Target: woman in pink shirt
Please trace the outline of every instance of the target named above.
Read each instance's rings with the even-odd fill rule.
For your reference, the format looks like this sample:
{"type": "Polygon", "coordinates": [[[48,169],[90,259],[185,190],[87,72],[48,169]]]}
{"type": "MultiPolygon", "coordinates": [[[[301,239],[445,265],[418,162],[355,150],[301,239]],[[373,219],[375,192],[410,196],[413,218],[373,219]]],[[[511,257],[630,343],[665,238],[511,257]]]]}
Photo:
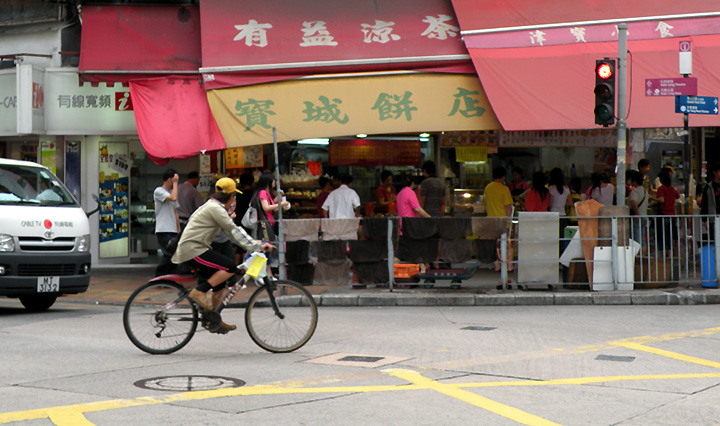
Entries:
{"type": "Polygon", "coordinates": [[[410,177],[405,180],[405,185],[397,196],[397,212],[399,217],[430,217],[430,215],[420,206],[416,191],[417,187],[416,182],[414,177],[410,177]]]}
{"type": "MultiPolygon", "coordinates": [[[[407,177],[404,183],[404,186],[398,194],[396,203],[397,205],[397,214],[401,217],[432,217],[420,206],[416,190],[417,188],[416,177],[407,177]]],[[[420,273],[425,273],[429,266],[428,264],[419,264],[420,273]]],[[[402,222],[400,222],[400,226],[402,227],[402,222]]],[[[399,235],[402,235],[401,230],[399,235]]]]}
{"type": "Polygon", "coordinates": [[[273,212],[278,210],[281,207],[285,208],[290,205],[288,201],[282,201],[278,206],[276,198],[271,195],[276,185],[274,177],[271,173],[266,173],[261,175],[258,181],[257,187],[253,199],[257,198],[264,213],[271,226],[275,225],[274,215],[273,212]]]}
{"type": "MultiPolygon", "coordinates": [[[[253,233],[257,239],[264,241],[276,241],[277,229],[273,213],[280,208],[287,208],[290,204],[286,200],[277,205],[277,199],[271,195],[276,185],[276,181],[271,173],[266,173],[260,176],[260,177],[250,205],[258,210],[258,222],[253,233]]],[[[277,250],[273,249],[269,257],[269,261],[267,267],[268,275],[272,276],[271,265],[275,265],[277,257],[277,250]]]]}

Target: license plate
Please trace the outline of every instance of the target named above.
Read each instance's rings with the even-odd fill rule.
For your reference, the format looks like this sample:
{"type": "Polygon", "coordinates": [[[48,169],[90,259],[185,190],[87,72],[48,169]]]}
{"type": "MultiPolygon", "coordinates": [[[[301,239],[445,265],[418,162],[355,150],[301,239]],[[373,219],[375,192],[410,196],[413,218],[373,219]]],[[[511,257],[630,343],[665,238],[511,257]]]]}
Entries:
{"type": "Polygon", "coordinates": [[[48,276],[46,277],[38,277],[37,288],[37,293],[50,292],[59,292],[59,276],[48,276]]]}

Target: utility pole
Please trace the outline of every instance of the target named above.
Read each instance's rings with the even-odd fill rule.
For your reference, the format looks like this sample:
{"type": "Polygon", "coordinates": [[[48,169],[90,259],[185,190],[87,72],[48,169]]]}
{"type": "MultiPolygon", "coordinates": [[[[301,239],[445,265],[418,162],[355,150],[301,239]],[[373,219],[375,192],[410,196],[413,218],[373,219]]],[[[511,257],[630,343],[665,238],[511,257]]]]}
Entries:
{"type": "Polygon", "coordinates": [[[625,204],[625,182],[627,150],[626,96],[627,76],[627,24],[618,24],[618,29],[619,35],[618,44],[617,103],[617,142],[616,205],[621,206],[625,204]]]}

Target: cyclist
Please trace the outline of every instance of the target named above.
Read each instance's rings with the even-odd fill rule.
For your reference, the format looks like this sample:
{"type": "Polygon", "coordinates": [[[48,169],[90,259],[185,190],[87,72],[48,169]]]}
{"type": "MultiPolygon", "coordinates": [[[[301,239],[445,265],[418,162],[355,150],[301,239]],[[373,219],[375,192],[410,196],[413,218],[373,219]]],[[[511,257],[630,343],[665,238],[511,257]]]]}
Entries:
{"type": "MultiPolygon", "coordinates": [[[[235,274],[237,266],[234,260],[212,249],[211,244],[215,236],[222,230],[236,244],[249,251],[269,250],[276,248],[271,244],[253,239],[240,227],[235,225],[227,210],[235,202],[235,193],[243,193],[236,188],[235,180],[224,176],[215,183],[216,192],[210,195],[206,203],[201,206],[191,215],[178,243],[177,249],[172,258],[173,263],[189,262],[199,269],[200,278],[197,286],[187,296],[204,310],[209,311],[213,310],[223,301],[225,282],[235,274]],[[207,293],[212,288],[212,303],[207,301],[207,293]]],[[[223,334],[236,329],[236,325],[231,325],[221,322],[220,328],[215,332],[223,334]]]]}

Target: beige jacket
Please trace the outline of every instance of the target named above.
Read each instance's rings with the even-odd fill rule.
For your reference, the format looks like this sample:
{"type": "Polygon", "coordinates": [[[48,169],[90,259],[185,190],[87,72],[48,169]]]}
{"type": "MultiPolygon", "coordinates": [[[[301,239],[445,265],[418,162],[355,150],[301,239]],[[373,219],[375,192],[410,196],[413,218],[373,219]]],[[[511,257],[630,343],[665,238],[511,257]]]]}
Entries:
{"type": "Polygon", "coordinates": [[[257,251],[261,249],[262,242],[251,238],[243,229],[236,226],[221,202],[211,198],[194,212],[189,219],[188,223],[183,232],[176,251],[172,258],[172,262],[178,264],[190,260],[211,249],[211,244],[216,235],[222,230],[237,244],[250,251],[257,251]]]}

